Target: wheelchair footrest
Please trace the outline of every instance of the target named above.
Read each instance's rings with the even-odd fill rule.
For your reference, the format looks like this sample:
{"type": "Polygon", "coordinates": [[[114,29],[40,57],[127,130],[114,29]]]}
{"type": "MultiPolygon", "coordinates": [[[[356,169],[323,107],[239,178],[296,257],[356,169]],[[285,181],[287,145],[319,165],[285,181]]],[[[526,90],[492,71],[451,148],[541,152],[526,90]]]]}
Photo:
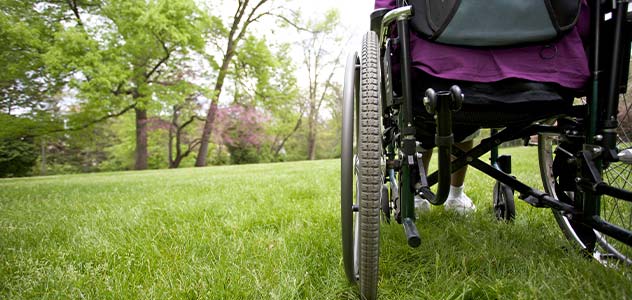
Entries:
{"type": "Polygon", "coordinates": [[[435,195],[430,189],[428,186],[423,186],[418,189],[418,195],[422,198],[429,201],[429,202],[434,203],[435,201],[435,195]]]}
{"type": "Polygon", "coordinates": [[[531,206],[539,208],[546,207],[542,201],[536,197],[535,196],[527,195],[526,197],[521,195],[520,198],[524,201],[531,205],[531,206]]]}
{"type": "Polygon", "coordinates": [[[405,231],[405,234],[407,239],[408,245],[414,248],[418,247],[421,243],[421,239],[417,229],[416,226],[411,218],[405,218],[403,222],[403,226],[405,231]]]}

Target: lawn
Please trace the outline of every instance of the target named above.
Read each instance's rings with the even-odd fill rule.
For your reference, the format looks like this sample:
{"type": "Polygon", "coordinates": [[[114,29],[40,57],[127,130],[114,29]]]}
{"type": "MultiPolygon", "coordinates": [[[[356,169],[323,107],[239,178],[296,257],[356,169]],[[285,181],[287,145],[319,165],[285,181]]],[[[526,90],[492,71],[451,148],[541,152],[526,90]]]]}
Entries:
{"type": "MultiPolygon", "coordinates": [[[[124,172],[0,180],[0,299],[324,299],[357,299],[357,289],[346,282],[342,267],[339,220],[339,160],[135,172],[124,172]]],[[[574,251],[565,240],[548,210],[532,208],[521,202],[517,204],[518,216],[513,224],[495,222],[491,212],[492,180],[473,170],[468,176],[466,191],[479,207],[477,212],[464,218],[447,212],[440,207],[421,217],[417,224],[422,236],[422,244],[417,250],[407,247],[401,225],[382,226],[379,294],[381,299],[623,299],[632,297],[632,270],[606,268],[574,251]]],[[[504,150],[513,154],[515,175],[540,187],[535,148],[519,148],[504,150]]]]}

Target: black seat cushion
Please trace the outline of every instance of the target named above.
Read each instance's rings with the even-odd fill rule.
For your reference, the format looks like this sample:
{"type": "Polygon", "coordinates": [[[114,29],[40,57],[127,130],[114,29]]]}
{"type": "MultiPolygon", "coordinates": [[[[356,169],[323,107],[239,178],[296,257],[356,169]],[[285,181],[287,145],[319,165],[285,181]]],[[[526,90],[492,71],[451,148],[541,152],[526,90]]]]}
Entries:
{"type": "Polygon", "coordinates": [[[573,92],[553,83],[543,83],[514,78],[490,83],[481,83],[443,79],[431,76],[422,72],[416,72],[413,76],[413,91],[415,122],[418,126],[427,126],[427,123],[433,123],[434,119],[424,109],[422,100],[428,88],[432,88],[436,91],[448,91],[452,85],[458,85],[465,96],[462,109],[454,113],[453,120],[455,124],[470,126],[490,128],[504,127],[529,123],[564,113],[572,106],[573,98],[573,92]]]}

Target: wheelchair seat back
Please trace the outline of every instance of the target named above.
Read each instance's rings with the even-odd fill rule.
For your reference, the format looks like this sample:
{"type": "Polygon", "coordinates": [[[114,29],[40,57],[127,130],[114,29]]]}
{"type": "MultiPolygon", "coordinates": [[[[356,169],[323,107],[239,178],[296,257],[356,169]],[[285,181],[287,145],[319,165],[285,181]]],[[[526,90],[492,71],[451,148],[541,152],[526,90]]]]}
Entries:
{"type": "Polygon", "coordinates": [[[556,39],[572,29],[578,20],[580,9],[580,0],[536,0],[518,1],[496,0],[412,0],[410,2],[416,12],[412,20],[412,27],[429,39],[441,43],[464,46],[490,47],[499,46],[509,46],[522,44],[547,42],[556,39]]]}

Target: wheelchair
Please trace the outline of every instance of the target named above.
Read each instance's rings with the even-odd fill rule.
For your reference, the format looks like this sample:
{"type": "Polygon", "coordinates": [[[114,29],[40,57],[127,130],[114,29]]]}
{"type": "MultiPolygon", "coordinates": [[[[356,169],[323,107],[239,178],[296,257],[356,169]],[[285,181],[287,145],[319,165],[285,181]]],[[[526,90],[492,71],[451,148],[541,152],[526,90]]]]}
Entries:
{"type": "Polygon", "coordinates": [[[408,245],[415,248],[422,244],[415,222],[414,196],[420,196],[434,205],[442,205],[446,200],[452,171],[470,165],[496,180],[493,196],[493,209],[498,220],[512,220],[515,215],[514,192],[531,206],[550,209],[564,235],[582,251],[598,260],[632,265],[632,129],[630,125],[632,102],[624,97],[627,86],[632,22],[627,12],[627,1],[589,1],[591,20],[591,44],[587,51],[592,78],[580,95],[575,95],[560,108],[526,114],[508,114],[508,118],[498,118],[493,112],[467,121],[483,128],[493,128],[491,135],[466,153],[454,146],[452,127],[461,121],[456,114],[468,97],[457,84],[444,90],[427,89],[424,99],[413,99],[411,88],[410,22],[414,15],[414,5],[408,5],[407,1],[397,1],[397,8],[375,10],[371,15],[371,30],[364,35],[360,53],[351,53],[346,62],[343,103],[341,170],[341,221],[344,270],[349,281],[358,284],[362,299],[375,299],[377,294],[380,230],[381,221],[393,218],[403,226],[408,245]],[[499,144],[516,139],[528,139],[537,135],[538,160],[544,191],[531,187],[512,175],[510,157],[497,155],[499,144]],[[438,170],[427,176],[421,162],[413,110],[414,105],[423,105],[434,123],[438,170]],[[397,57],[400,68],[398,75],[393,72],[391,57],[397,57]],[[479,158],[487,153],[491,153],[490,164],[479,158]],[[429,189],[436,184],[436,193],[429,189]]]}

